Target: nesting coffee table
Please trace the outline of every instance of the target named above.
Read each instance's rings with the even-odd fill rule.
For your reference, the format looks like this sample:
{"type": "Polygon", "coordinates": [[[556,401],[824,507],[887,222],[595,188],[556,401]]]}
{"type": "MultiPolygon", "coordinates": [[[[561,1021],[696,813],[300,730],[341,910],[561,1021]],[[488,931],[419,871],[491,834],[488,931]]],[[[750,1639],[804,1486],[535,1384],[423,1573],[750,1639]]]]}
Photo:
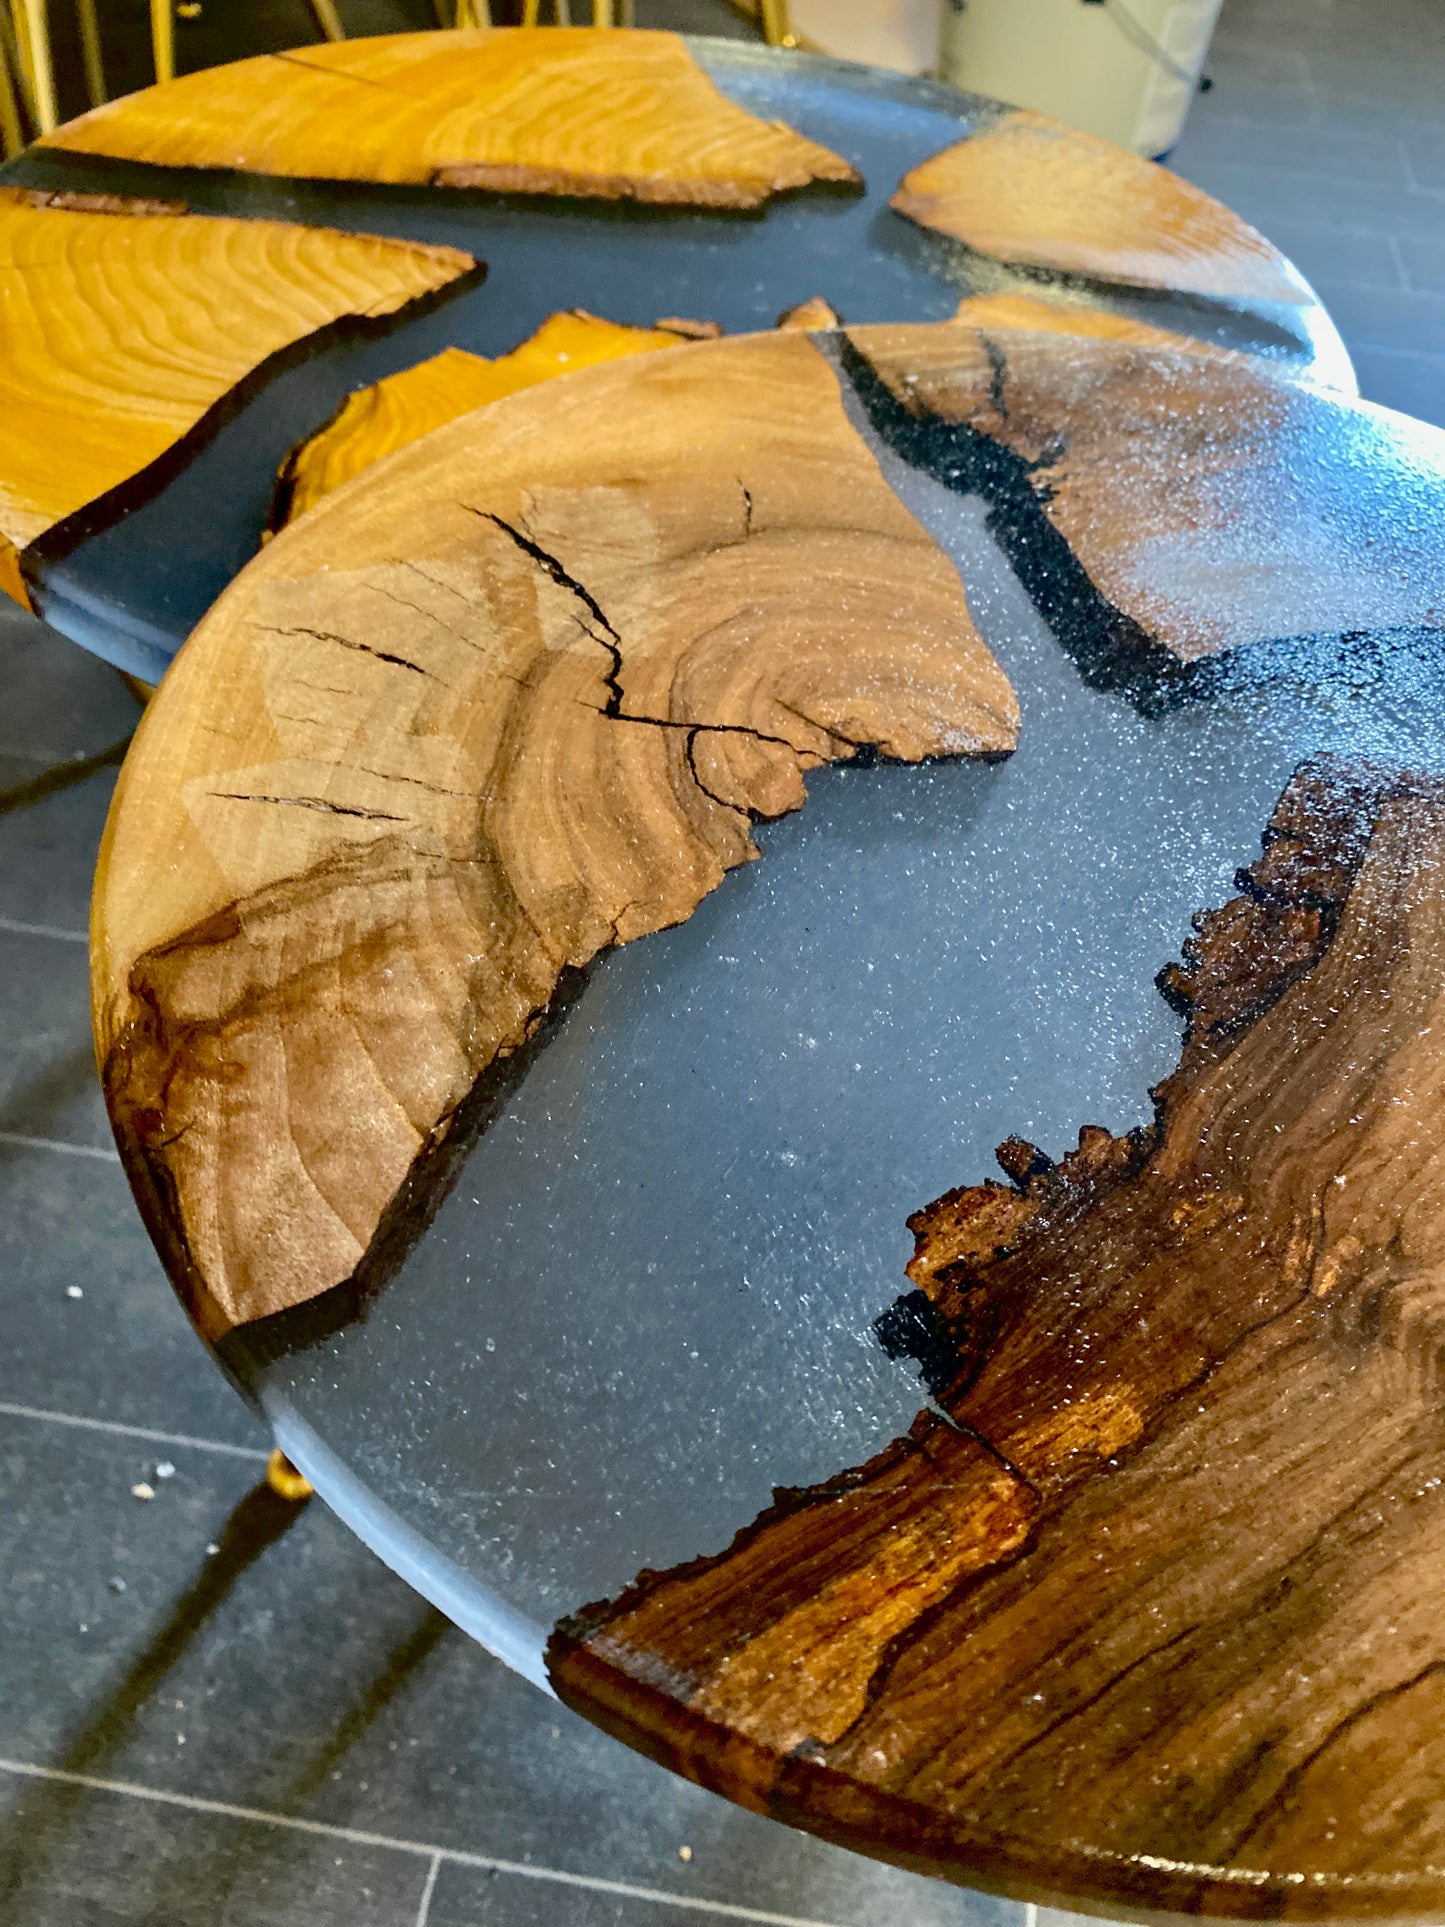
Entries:
{"type": "Polygon", "coordinates": [[[24,591],[54,623],[160,688],[122,775],[96,885],[96,1035],[116,1137],[152,1234],[198,1327],[293,1461],[377,1552],[484,1645],[630,1744],[754,1809],[930,1873],[1068,1905],[1277,1917],[1392,1916],[1436,1909],[1445,1454],[1436,1409],[1444,715],[1445,436],[1356,400],[1338,336],[1286,262],[1261,296],[1211,266],[1209,227],[1160,224],[1186,287],[1147,287],[1138,257],[1111,281],[979,217],[1056,136],[991,104],[835,63],[692,42],[690,56],[728,100],[848,164],[749,209],[540,191],[538,178],[341,183],[41,147],[3,177],[35,198],[101,194],[387,237],[431,253],[345,267],[434,286],[367,296],[392,317],[287,353],[149,466],[17,549],[24,591]],[[367,467],[265,543],[278,466],[355,389],[451,348],[494,358],[573,307],[665,340],[492,401],[367,467]],[[1005,151],[976,173],[932,157],[993,133],[1005,151]]]}

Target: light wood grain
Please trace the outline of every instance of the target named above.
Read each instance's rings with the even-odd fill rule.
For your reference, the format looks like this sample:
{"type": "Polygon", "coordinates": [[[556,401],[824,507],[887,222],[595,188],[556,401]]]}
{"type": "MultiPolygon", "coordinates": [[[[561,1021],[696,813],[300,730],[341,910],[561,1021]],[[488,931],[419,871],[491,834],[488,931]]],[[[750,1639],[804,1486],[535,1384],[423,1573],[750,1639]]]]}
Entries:
{"type": "Polygon", "coordinates": [[[862,366],[877,378],[892,432],[927,465],[949,464],[995,501],[1019,565],[1060,629],[1099,677],[1168,679],[1170,670],[1284,639],[1445,625],[1445,435],[1413,421],[1275,376],[1250,357],[1209,357],[1105,340],[1067,343],[1061,337],[945,324],[862,327],[848,333],[862,366]],[[1039,513],[1060,540],[1051,549],[1039,540],[1039,513]]]}
{"type": "Polygon", "coordinates": [[[782,312],[777,318],[777,327],[807,331],[833,329],[839,326],[841,318],[824,297],[815,295],[782,312]]]}
{"type": "Polygon", "coordinates": [[[272,355],[344,316],[382,317],[456,280],[476,265],[458,250],[277,223],[190,215],[166,204],[0,190],[0,411],[6,426],[0,450],[0,535],[18,551],[84,505],[137,475],[174,445],[230,390],[272,355]]]}
{"type": "Polygon", "coordinates": [[[809,337],[792,332],[686,345],[601,366],[515,394],[441,429],[336,492],[266,546],[191,637],[150,708],[118,787],[97,879],[93,934],[94,1014],[108,1100],[133,1183],[192,1312],[210,1335],[311,1298],[352,1275],[416,1170],[441,1149],[473,1087],[528,1040],[564,981],[604,949],[682,920],[734,865],[756,857],[750,822],[801,806],[807,770],[870,747],[897,760],[1009,751],[1019,726],[1013,690],[974,630],[957,572],[896,498],[844,412],[835,373],[809,337]]]}
{"type": "Polygon", "coordinates": [[[1017,1182],[951,1192],[912,1220],[940,1405],[866,1466],[779,1501],[719,1556],[642,1578],[617,1602],[589,1608],[553,1636],[550,1672],[564,1700],[637,1747],[753,1808],[924,1870],[1078,1904],[1305,1919],[1439,1914],[1445,1890],[1440,1863],[1445,1476],[1436,1387],[1445,1314],[1445,1047],[1445,781],[1325,762],[1303,769],[1282,799],[1244,895],[1210,917],[1166,988],[1190,1017],[1181,1067],[1156,1092],[1155,1120],[1120,1139],[1093,1127],[1058,1167],[1016,1139],[1000,1153],[1017,1182]]]}
{"type": "Polygon", "coordinates": [[[924,227],[954,237],[981,253],[1014,265],[1052,269],[1117,284],[1190,293],[1229,302],[1308,302],[1310,289],[1273,245],[1231,211],[1180,176],[1121,148],[1029,110],[1011,110],[983,131],[939,152],[906,174],[890,205],[924,227]]]}
{"type": "Polygon", "coordinates": [[[266,174],[415,183],[742,208],[815,181],[857,182],[847,161],[776,122],[763,121],[725,98],[673,33],[548,29],[475,29],[382,36],[270,55],[196,73],[96,109],[53,134],[51,144],[77,151],[176,166],[221,167],[266,174]]]}
{"type": "Polygon", "coordinates": [[[425,361],[348,395],[332,421],[292,451],[280,471],[270,527],[276,531],[377,460],[462,414],[542,381],[600,362],[676,345],[680,336],[671,330],[628,327],[576,310],[554,314],[511,353],[491,359],[452,347],[425,361]]]}
{"type": "Polygon", "coordinates": [[[1154,326],[1085,301],[1058,296],[1017,292],[1003,292],[965,297],[954,312],[953,320],[977,329],[1066,334],[1201,355],[1207,358],[1229,357],[1235,352],[1192,336],[1154,326]]]}

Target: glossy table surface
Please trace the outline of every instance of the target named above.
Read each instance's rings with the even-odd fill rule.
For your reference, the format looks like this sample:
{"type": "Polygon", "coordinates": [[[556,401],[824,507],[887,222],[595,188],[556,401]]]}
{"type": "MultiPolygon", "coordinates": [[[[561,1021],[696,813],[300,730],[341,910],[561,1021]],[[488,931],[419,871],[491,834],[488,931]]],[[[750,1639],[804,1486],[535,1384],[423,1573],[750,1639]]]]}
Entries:
{"type": "MultiPolygon", "coordinates": [[[[1225,901],[1291,771],[1321,749],[1436,768],[1445,724],[1438,681],[1420,652],[1225,678],[1207,701],[1155,706],[1099,685],[1060,643],[1020,582],[981,501],[903,459],[845,389],[845,403],[899,497],[958,565],[978,627],[1020,695],[1021,747],[1006,763],[819,770],[804,813],[758,830],[764,860],[733,875],[683,926],[606,955],[473,1151],[457,1186],[364,1316],[326,1301],[227,1335],[220,1358],[324,1497],[384,1558],[475,1637],[546,1690],[543,1649],[554,1622],[651,1568],[716,1551],[783,1486],[804,1486],[865,1459],[909,1427],[927,1397],[913,1362],[888,1356],[874,1325],[906,1287],[907,1215],[951,1186],[983,1179],[1010,1133],[1061,1154],[1085,1122],[1121,1132],[1148,1116],[1148,1091],[1178,1060],[1180,1026],[1153,986],[1201,907],[1225,901]]],[[[692,314],[741,332],[818,293],[851,322],[945,319],[963,294],[1037,284],[918,232],[885,205],[903,171],[998,110],[945,89],[847,67],[697,43],[699,57],[731,97],[845,152],[868,179],[864,197],[807,193],[749,218],[193,174],[34,153],[4,174],[14,182],[176,195],[199,209],[273,215],[452,243],[487,261],[487,282],[378,341],[331,348],[267,384],[166,486],[44,568],[39,612],[119,665],[152,678],[257,545],[280,457],[351,388],[453,344],[498,354],[559,307],[583,306],[622,322],[692,314]]],[[[1121,313],[1346,380],[1338,338],[1310,309],[1255,313],[1106,289],[1098,299],[1121,313]]]]}

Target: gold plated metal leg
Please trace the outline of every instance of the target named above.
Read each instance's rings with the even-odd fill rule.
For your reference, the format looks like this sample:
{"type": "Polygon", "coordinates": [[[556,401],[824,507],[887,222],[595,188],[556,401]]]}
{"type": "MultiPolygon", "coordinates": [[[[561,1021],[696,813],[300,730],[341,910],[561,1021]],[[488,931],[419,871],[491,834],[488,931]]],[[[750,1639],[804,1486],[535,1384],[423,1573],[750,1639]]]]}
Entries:
{"type": "Polygon", "coordinates": [[[326,40],[335,42],[344,40],[346,35],[334,0],[310,0],[311,7],[321,33],[326,40]]]}
{"type": "Polygon", "coordinates": [[[124,670],[116,670],[117,675],[134,699],[144,707],[155,696],[156,686],[124,670]]]}
{"type": "Polygon", "coordinates": [[[522,25],[526,27],[534,27],[539,24],[540,0],[524,0],[522,25]]]}
{"type": "Polygon", "coordinates": [[[0,0],[0,15],[6,47],[11,60],[11,66],[21,97],[25,114],[34,122],[34,102],[29,59],[28,32],[24,0],[9,0],[8,11],[0,0]]]}
{"type": "Polygon", "coordinates": [[[9,53],[4,40],[0,37],[0,148],[7,160],[13,158],[21,152],[24,144],[18,96],[9,53]]]}
{"type": "Polygon", "coordinates": [[[49,37],[46,0],[18,0],[17,35],[23,51],[23,62],[30,84],[34,115],[39,132],[45,134],[53,131],[58,122],[49,37]]]}
{"type": "Polygon", "coordinates": [[[81,42],[87,97],[92,107],[104,104],[108,97],[104,73],[101,36],[96,10],[95,0],[76,0],[76,10],[81,42]]]}
{"type": "Polygon", "coordinates": [[[635,0],[618,0],[618,11],[619,17],[618,24],[626,28],[631,28],[635,26],[635,0]]]}
{"type": "Polygon", "coordinates": [[[150,17],[155,77],[158,83],[173,80],[175,73],[174,48],[174,25],[171,0],[150,0],[150,17]]]}
{"type": "Polygon", "coordinates": [[[759,0],[759,14],[765,40],[769,45],[781,47],[794,47],[798,44],[792,28],[789,0],[759,0]]]}
{"type": "Polygon", "coordinates": [[[310,1497],[314,1489],[279,1448],[274,1448],[267,1461],[266,1481],[271,1490],[283,1499],[298,1503],[310,1497]]]}
{"type": "Polygon", "coordinates": [[[608,28],[615,26],[613,0],[593,0],[593,23],[595,27],[608,28]]]}

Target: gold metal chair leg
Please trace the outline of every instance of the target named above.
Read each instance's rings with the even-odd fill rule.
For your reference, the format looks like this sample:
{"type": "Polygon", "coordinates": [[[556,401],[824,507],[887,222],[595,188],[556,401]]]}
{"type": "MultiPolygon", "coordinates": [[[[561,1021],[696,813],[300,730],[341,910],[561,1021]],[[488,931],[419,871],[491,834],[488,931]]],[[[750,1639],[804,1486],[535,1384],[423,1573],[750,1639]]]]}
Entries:
{"type": "Polygon", "coordinates": [[[23,0],[9,0],[8,11],[0,0],[0,16],[3,20],[5,41],[26,114],[34,121],[34,103],[29,60],[28,31],[23,0]]]}
{"type": "Polygon", "coordinates": [[[275,1494],[283,1499],[297,1503],[310,1497],[314,1489],[280,1449],[275,1447],[269,1455],[266,1471],[266,1483],[275,1494]]]}
{"type": "Polygon", "coordinates": [[[540,0],[524,0],[522,25],[526,27],[535,27],[539,24],[540,0]]]}
{"type": "Polygon", "coordinates": [[[792,27],[789,0],[759,0],[759,13],[765,41],[770,45],[781,47],[794,47],[797,43],[792,27]]]}
{"type": "Polygon", "coordinates": [[[175,76],[174,41],[174,24],[171,0],[150,0],[150,18],[155,78],[158,83],[171,81],[175,76]]]}
{"type": "Polygon", "coordinates": [[[9,54],[4,39],[0,37],[0,146],[7,161],[20,153],[24,145],[18,97],[9,54]]]}
{"type": "Polygon", "coordinates": [[[40,133],[47,134],[54,130],[58,122],[45,0],[16,0],[18,16],[16,25],[29,81],[35,119],[40,133]]]}
{"type": "Polygon", "coordinates": [[[572,25],[570,0],[555,0],[555,24],[563,27],[572,25]]]}
{"type": "Polygon", "coordinates": [[[326,40],[336,42],[344,40],[346,35],[334,0],[310,0],[310,5],[321,33],[326,40]]]}
{"type": "Polygon", "coordinates": [[[461,28],[490,27],[492,24],[489,0],[458,0],[456,19],[456,27],[461,28]]]}
{"type": "Polygon", "coordinates": [[[81,42],[87,97],[92,108],[104,104],[108,98],[104,72],[101,37],[94,0],[76,0],[76,10],[81,42]]]}
{"type": "Polygon", "coordinates": [[[135,700],[143,707],[147,706],[155,694],[157,685],[149,683],[127,671],[117,669],[116,674],[135,700]]]}
{"type": "Polygon", "coordinates": [[[593,27],[610,28],[615,25],[613,0],[593,0],[593,27]]]}

